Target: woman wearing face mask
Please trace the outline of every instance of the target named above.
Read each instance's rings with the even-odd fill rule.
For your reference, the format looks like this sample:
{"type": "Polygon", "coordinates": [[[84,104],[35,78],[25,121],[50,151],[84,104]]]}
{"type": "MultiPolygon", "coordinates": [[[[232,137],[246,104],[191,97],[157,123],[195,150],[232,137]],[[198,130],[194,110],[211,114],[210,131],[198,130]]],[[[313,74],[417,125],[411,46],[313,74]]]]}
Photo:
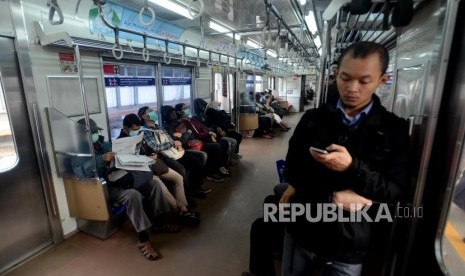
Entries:
{"type": "Polygon", "coordinates": [[[203,141],[204,145],[203,150],[207,153],[208,157],[207,167],[209,167],[211,174],[215,175],[218,173],[223,176],[229,176],[231,175],[230,171],[226,167],[228,160],[227,154],[229,145],[228,143],[219,143],[217,139],[219,139],[216,133],[209,130],[205,125],[195,118],[191,118],[189,109],[187,105],[183,103],[178,103],[175,107],[176,112],[180,123],[184,123],[186,126],[192,133],[196,139],[203,141]]]}

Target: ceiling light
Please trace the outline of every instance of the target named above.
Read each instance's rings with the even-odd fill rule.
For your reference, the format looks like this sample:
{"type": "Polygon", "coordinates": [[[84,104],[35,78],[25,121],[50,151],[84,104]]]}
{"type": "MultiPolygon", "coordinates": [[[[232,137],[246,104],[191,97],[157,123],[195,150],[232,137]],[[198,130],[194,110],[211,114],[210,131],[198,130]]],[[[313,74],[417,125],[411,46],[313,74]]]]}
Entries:
{"type": "Polygon", "coordinates": [[[268,50],[267,53],[267,55],[272,57],[275,58],[277,57],[277,53],[274,51],[268,50]]]}
{"type": "Polygon", "coordinates": [[[321,41],[319,36],[315,36],[313,41],[314,41],[316,47],[319,48],[321,45],[321,41]]]}
{"type": "Polygon", "coordinates": [[[309,15],[305,16],[305,21],[309,29],[312,34],[318,32],[318,29],[315,17],[313,11],[309,11],[309,15]]]}
{"type": "Polygon", "coordinates": [[[257,43],[249,39],[248,39],[246,43],[247,45],[253,48],[260,48],[260,45],[257,43]]]}
{"type": "Polygon", "coordinates": [[[300,0],[300,3],[302,6],[306,4],[306,0],[300,0]]]}
{"type": "Polygon", "coordinates": [[[169,10],[185,17],[192,20],[193,18],[190,14],[188,8],[168,0],[148,0],[151,2],[163,8],[165,8],[169,10]]]}
{"type": "MultiPolygon", "coordinates": [[[[230,37],[233,38],[233,34],[230,32],[234,31],[230,28],[224,26],[213,21],[210,21],[209,23],[209,27],[212,29],[221,33],[226,33],[224,34],[230,37]]],[[[236,35],[234,36],[236,40],[240,40],[241,38],[242,37],[238,34],[234,34],[236,35]]]]}

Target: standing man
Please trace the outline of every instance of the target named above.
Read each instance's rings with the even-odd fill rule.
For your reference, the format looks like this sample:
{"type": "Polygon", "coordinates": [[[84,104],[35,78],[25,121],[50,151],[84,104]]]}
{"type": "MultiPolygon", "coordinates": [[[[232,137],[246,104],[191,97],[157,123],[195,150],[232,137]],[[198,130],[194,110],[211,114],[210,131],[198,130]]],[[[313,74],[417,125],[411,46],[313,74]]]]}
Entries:
{"type": "MultiPolygon", "coordinates": [[[[282,197],[281,202],[290,202],[309,203],[312,208],[320,204],[336,204],[345,211],[355,211],[350,204],[370,205],[374,202],[395,203],[400,200],[408,184],[408,151],[409,139],[407,122],[384,109],[375,93],[376,89],[390,79],[386,73],[389,60],[388,52],[384,46],[373,42],[357,42],[346,48],[339,60],[339,65],[335,73],[339,98],[336,102],[325,104],[317,109],[307,111],[300,121],[289,143],[286,165],[286,178],[290,185],[282,197]],[[326,150],[326,154],[310,149],[310,147],[326,150]]],[[[288,225],[285,236],[283,263],[283,276],[323,274],[320,275],[360,275],[370,239],[370,225],[367,221],[343,222],[339,221],[329,222],[320,221],[311,223],[304,219],[288,225]]]]}

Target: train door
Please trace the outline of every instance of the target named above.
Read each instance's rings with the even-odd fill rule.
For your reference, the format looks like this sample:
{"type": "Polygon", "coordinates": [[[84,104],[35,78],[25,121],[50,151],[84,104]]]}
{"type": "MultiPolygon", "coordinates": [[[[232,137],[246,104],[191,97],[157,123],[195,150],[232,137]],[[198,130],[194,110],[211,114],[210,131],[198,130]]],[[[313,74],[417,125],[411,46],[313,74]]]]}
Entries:
{"type": "Polygon", "coordinates": [[[235,98],[237,97],[235,87],[235,75],[234,71],[229,71],[228,76],[228,82],[227,80],[228,88],[228,93],[227,104],[228,106],[225,105],[223,109],[228,113],[232,113],[232,110],[235,106],[235,98]]]}
{"type": "Polygon", "coordinates": [[[229,73],[229,69],[224,69],[222,73],[214,73],[215,87],[215,92],[214,97],[215,101],[221,102],[221,109],[228,113],[231,113],[233,106],[233,102],[234,86],[235,82],[233,73],[229,73]]]}
{"type": "Polygon", "coordinates": [[[220,72],[214,72],[214,100],[220,102],[222,106],[223,107],[224,107],[224,103],[227,96],[227,86],[224,86],[224,80],[223,75],[220,70],[220,72]]]}
{"type": "Polygon", "coordinates": [[[31,125],[28,118],[25,98],[22,88],[13,40],[8,38],[0,38],[0,92],[0,236],[3,240],[0,244],[0,273],[49,246],[53,243],[53,239],[42,182],[34,146],[31,125]]]}

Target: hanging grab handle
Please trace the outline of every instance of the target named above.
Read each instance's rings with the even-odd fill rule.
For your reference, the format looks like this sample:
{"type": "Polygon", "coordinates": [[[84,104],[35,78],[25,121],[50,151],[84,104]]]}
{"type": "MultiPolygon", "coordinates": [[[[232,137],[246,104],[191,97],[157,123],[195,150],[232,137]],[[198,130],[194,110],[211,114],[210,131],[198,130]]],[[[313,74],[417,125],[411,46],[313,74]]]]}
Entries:
{"type": "Polygon", "coordinates": [[[139,15],[139,19],[140,23],[144,26],[150,26],[154,24],[156,17],[155,12],[152,8],[148,6],[148,2],[146,1],[145,0],[145,4],[140,10],[139,15]],[[150,15],[150,19],[149,21],[145,21],[143,17],[144,13],[146,10],[148,11],[150,15]]]}
{"type": "Polygon", "coordinates": [[[114,29],[115,37],[115,43],[112,48],[112,53],[115,59],[120,60],[122,59],[123,55],[123,49],[119,42],[119,29],[117,28],[114,29]],[[119,54],[116,53],[119,52],[119,54]]]}
{"type": "Polygon", "coordinates": [[[164,58],[164,62],[167,64],[170,64],[171,62],[171,55],[169,54],[168,47],[168,43],[169,42],[165,41],[165,52],[163,58],[164,58]]]}
{"type": "Polygon", "coordinates": [[[185,66],[186,66],[188,61],[186,56],[185,53],[185,48],[183,45],[183,54],[181,58],[181,63],[185,66]]]}
{"type": "Polygon", "coordinates": [[[144,42],[144,47],[142,51],[142,56],[144,61],[147,62],[148,62],[150,58],[150,54],[148,49],[147,46],[147,37],[145,34],[143,38],[144,42]]]}
{"type": "Polygon", "coordinates": [[[64,19],[64,17],[61,9],[57,2],[57,0],[48,0],[47,5],[49,8],[50,6],[49,13],[49,23],[52,25],[59,25],[63,23],[64,19]],[[55,12],[57,13],[59,18],[58,21],[54,21],[55,12]]]}
{"type": "Polygon", "coordinates": [[[189,13],[193,19],[195,19],[201,16],[203,16],[202,15],[204,11],[204,4],[203,0],[192,0],[189,2],[188,9],[189,13]],[[195,14],[193,11],[193,4],[196,2],[200,3],[199,4],[199,10],[198,14],[195,14]]]}

